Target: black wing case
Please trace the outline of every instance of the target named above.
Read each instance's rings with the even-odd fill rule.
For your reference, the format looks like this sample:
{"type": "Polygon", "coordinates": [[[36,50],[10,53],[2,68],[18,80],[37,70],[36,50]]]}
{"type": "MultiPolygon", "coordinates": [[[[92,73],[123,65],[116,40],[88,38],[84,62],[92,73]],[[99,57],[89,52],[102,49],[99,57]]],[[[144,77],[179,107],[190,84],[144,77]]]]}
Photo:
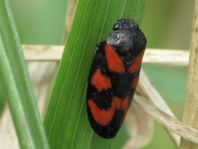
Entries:
{"type": "Polygon", "coordinates": [[[97,51],[90,70],[88,85],[87,98],[87,105],[88,117],[91,124],[96,133],[105,138],[111,138],[115,136],[121,126],[131,101],[135,89],[132,88],[133,84],[133,81],[140,72],[131,74],[127,72],[122,73],[112,72],[109,68],[107,62],[108,57],[107,57],[105,52],[107,48],[106,45],[106,41],[99,44],[99,48],[97,51]]]}

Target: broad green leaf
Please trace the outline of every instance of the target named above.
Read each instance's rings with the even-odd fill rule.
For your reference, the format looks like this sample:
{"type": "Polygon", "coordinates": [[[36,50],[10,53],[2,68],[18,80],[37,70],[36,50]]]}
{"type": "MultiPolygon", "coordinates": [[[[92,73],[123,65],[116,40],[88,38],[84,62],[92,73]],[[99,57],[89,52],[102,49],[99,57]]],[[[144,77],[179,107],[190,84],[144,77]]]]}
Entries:
{"type": "Polygon", "coordinates": [[[90,65],[94,55],[96,47],[96,43],[105,39],[111,30],[113,24],[120,18],[127,18],[134,19],[139,23],[144,5],[144,0],[78,0],[78,2],[72,27],[67,39],[66,44],[59,68],[46,115],[44,123],[46,128],[47,135],[52,149],[79,148],[87,149],[96,147],[105,149],[106,148],[111,148],[111,144],[114,139],[102,139],[94,133],[89,124],[86,114],[86,103],[85,105],[86,87],[90,65]]]}
{"type": "Polygon", "coordinates": [[[0,0],[0,74],[2,82],[1,86],[2,86],[3,90],[5,93],[6,97],[12,117],[16,130],[21,148],[24,149],[48,149],[48,143],[38,111],[38,109],[34,95],[30,79],[28,74],[27,65],[24,59],[19,39],[16,30],[14,22],[10,11],[9,4],[9,0],[0,0]]]}

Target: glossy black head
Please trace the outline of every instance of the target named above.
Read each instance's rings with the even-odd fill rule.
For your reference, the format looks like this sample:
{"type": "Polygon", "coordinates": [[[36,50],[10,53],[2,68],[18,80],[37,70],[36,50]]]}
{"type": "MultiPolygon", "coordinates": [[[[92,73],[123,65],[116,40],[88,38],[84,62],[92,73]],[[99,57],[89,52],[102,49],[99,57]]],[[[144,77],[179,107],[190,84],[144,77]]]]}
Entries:
{"type": "Polygon", "coordinates": [[[141,30],[140,30],[138,25],[135,21],[127,19],[121,19],[117,21],[117,23],[113,26],[112,31],[108,37],[107,40],[107,44],[111,45],[117,49],[122,53],[131,52],[138,52],[139,50],[143,50],[144,47],[145,49],[146,43],[146,39],[144,35],[141,30]]]}
{"type": "Polygon", "coordinates": [[[138,29],[139,27],[137,23],[135,21],[127,19],[122,19],[118,20],[118,21],[115,25],[114,23],[113,29],[114,31],[118,30],[122,30],[131,29],[129,30],[134,29],[138,29]]]}

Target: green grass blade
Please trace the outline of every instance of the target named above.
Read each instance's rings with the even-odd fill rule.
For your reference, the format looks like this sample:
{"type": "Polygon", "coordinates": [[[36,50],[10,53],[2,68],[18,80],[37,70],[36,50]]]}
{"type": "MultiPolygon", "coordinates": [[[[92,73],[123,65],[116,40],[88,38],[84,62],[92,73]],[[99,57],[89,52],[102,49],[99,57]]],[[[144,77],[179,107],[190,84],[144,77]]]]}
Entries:
{"type": "Polygon", "coordinates": [[[105,40],[116,20],[120,18],[133,18],[139,23],[144,5],[144,0],[78,0],[78,2],[72,27],[67,39],[66,45],[60,65],[55,83],[44,122],[50,144],[52,149],[75,148],[84,148],[86,149],[93,148],[96,144],[103,148],[110,148],[112,141],[99,138],[99,137],[94,134],[87,120],[86,111],[85,99],[87,79],[91,62],[95,52],[96,43],[102,40],[105,40]]]}
{"type": "Polygon", "coordinates": [[[10,111],[11,111],[12,117],[16,130],[21,148],[24,149],[30,148],[33,149],[48,149],[48,145],[47,138],[44,131],[38,111],[38,107],[37,107],[32,88],[30,79],[28,73],[27,66],[23,55],[18,36],[16,31],[14,22],[10,12],[8,0],[0,0],[0,71],[2,82],[3,89],[6,95],[6,99],[8,103],[10,111]]]}

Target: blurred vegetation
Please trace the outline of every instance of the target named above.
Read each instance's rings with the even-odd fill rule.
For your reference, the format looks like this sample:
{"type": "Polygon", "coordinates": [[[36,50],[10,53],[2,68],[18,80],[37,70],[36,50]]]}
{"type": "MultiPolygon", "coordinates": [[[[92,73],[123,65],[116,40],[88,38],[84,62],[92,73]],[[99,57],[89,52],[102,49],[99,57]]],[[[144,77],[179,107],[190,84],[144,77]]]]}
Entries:
{"type": "MultiPolygon", "coordinates": [[[[148,47],[155,48],[187,49],[189,48],[191,36],[192,24],[192,20],[194,4],[194,0],[165,0],[150,0],[146,2],[144,14],[141,21],[141,26],[145,33],[148,39],[148,47]]],[[[67,0],[59,0],[55,1],[51,0],[37,0],[33,1],[23,0],[14,0],[11,1],[20,37],[23,44],[61,44],[63,39],[65,19],[67,0]]],[[[162,65],[144,65],[143,68],[148,74],[152,82],[160,92],[163,97],[167,100],[170,106],[180,119],[181,117],[183,104],[185,96],[185,89],[187,69],[186,67],[177,67],[162,65]]],[[[154,138],[152,142],[147,146],[143,149],[150,149],[148,148],[156,149],[162,144],[167,144],[159,147],[162,149],[162,147],[172,149],[176,148],[168,136],[164,131],[162,127],[156,124],[156,129],[154,138]]]]}
{"type": "Polygon", "coordinates": [[[141,23],[144,31],[148,39],[148,46],[154,48],[165,48],[184,49],[188,49],[190,44],[192,25],[192,19],[194,8],[194,0],[165,0],[167,1],[161,0],[148,0],[150,1],[146,1],[144,13],[144,15],[142,19],[142,23],[141,23]]]}
{"type": "Polygon", "coordinates": [[[11,2],[17,24],[18,31],[21,39],[22,43],[27,44],[61,44],[63,41],[64,31],[65,17],[67,5],[67,0],[33,0],[35,1],[27,0],[13,0],[11,2]]]}

